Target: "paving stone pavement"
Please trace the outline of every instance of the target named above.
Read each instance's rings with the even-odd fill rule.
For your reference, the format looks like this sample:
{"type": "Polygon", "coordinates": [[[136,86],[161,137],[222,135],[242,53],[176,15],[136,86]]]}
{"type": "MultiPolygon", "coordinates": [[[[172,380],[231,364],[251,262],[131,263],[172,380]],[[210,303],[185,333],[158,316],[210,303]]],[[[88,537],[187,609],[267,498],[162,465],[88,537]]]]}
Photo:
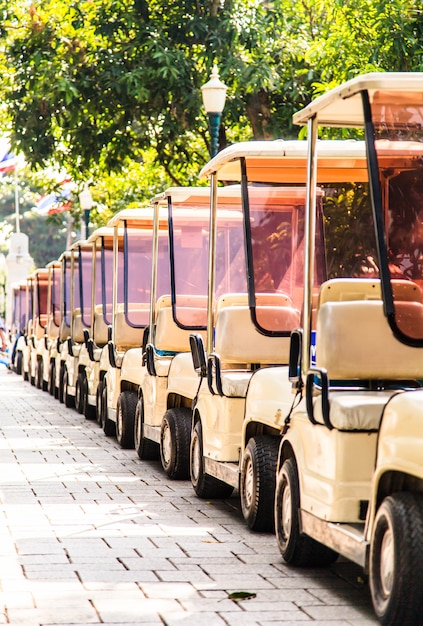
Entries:
{"type": "Polygon", "coordinates": [[[359,569],[350,563],[342,561],[328,569],[296,570],[283,564],[273,534],[254,534],[244,526],[236,495],[225,501],[202,501],[196,497],[189,482],[169,481],[157,462],[140,461],[134,451],[121,449],[113,438],[107,438],[97,426],[0,365],[0,624],[32,626],[134,625],[201,626],[275,626],[369,626],[377,623],[372,610],[368,587],[362,580],[359,569]],[[256,598],[236,602],[227,597],[234,591],[255,592],[256,598]]]}

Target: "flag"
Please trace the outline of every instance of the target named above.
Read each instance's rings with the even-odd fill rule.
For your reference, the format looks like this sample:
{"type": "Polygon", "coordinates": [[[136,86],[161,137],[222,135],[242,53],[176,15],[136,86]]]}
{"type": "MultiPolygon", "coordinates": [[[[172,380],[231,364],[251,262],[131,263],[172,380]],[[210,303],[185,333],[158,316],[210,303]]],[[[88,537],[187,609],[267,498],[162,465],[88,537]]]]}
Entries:
{"type": "Polygon", "coordinates": [[[0,141],[0,174],[10,173],[15,170],[16,164],[16,157],[10,150],[10,144],[6,141],[0,141]]]}
{"type": "Polygon", "coordinates": [[[51,215],[71,209],[71,198],[70,181],[67,180],[62,182],[62,190],[48,194],[41,197],[33,208],[34,211],[40,215],[51,215]]]}

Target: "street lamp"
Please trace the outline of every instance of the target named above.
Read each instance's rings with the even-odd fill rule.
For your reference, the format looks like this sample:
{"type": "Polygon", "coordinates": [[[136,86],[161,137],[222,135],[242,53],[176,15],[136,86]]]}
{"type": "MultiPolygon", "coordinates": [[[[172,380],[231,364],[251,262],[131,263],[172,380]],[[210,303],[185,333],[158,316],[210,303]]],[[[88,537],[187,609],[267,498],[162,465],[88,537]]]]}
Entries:
{"type": "Polygon", "coordinates": [[[211,158],[217,154],[219,146],[218,138],[219,132],[220,122],[225,103],[227,87],[219,78],[217,65],[214,65],[212,70],[210,79],[206,84],[201,87],[204,107],[208,116],[211,137],[210,152],[211,158]]]}
{"type": "Polygon", "coordinates": [[[85,233],[82,234],[82,239],[87,239],[89,235],[89,230],[90,212],[93,205],[93,201],[91,193],[89,187],[89,183],[85,182],[83,191],[79,195],[79,200],[81,208],[84,213],[84,217],[85,233]]]}

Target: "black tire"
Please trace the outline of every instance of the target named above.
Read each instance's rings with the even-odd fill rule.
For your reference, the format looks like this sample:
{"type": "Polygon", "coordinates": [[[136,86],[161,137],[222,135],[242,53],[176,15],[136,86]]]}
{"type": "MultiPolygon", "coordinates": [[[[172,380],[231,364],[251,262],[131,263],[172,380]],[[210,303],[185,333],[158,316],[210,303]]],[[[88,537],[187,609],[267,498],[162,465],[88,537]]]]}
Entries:
{"type": "Polygon", "coordinates": [[[166,411],[162,421],[160,437],[160,456],[162,467],[170,479],[188,480],[190,476],[190,448],[192,415],[190,410],[186,408],[171,408],[166,411]]]}
{"type": "Polygon", "coordinates": [[[21,351],[19,351],[16,353],[15,364],[15,370],[18,375],[22,375],[23,357],[23,355],[21,351]]]}
{"type": "Polygon", "coordinates": [[[423,494],[399,492],[386,498],[379,507],[375,520],[370,552],[370,587],[375,613],[383,626],[393,626],[397,625],[418,626],[422,623],[423,607],[423,494]]]}
{"type": "Polygon", "coordinates": [[[103,391],[105,384],[105,380],[106,379],[102,378],[99,383],[97,387],[96,394],[96,420],[100,427],[102,424],[102,401],[103,391]]]}
{"type": "Polygon", "coordinates": [[[300,533],[299,522],[300,497],[297,465],[293,458],[287,458],[277,476],[275,499],[275,530],[279,549],[285,561],[292,565],[302,567],[325,567],[335,562],[338,557],[338,553],[309,537],[300,533]]]}
{"type": "Polygon", "coordinates": [[[41,389],[42,389],[43,385],[43,362],[41,358],[40,357],[37,361],[36,367],[35,380],[35,384],[36,388],[41,389]]]}
{"type": "Polygon", "coordinates": [[[63,362],[62,364],[61,362],[59,376],[59,381],[58,398],[61,404],[64,402],[64,379],[66,370],[63,362]]]}
{"type": "Polygon", "coordinates": [[[77,378],[75,390],[75,407],[78,413],[83,414],[83,402],[84,382],[85,376],[83,372],[79,372],[77,378]]]}
{"type": "Polygon", "coordinates": [[[135,444],[134,437],[134,433],[135,415],[137,403],[137,395],[135,392],[126,390],[120,393],[118,400],[116,415],[116,435],[117,441],[122,448],[127,449],[133,449],[135,444]]]}
{"type": "Polygon", "coordinates": [[[75,398],[68,393],[68,373],[66,369],[65,370],[63,384],[63,393],[64,403],[67,408],[74,408],[75,406],[75,398]]]}
{"type": "Polygon", "coordinates": [[[55,395],[55,388],[56,390],[55,383],[55,364],[54,360],[52,360],[49,367],[49,373],[48,390],[49,394],[53,396],[55,395]]]}
{"type": "Polygon", "coordinates": [[[158,460],[159,456],[159,445],[155,442],[144,437],[143,433],[144,411],[142,397],[137,403],[136,407],[134,427],[134,447],[140,459],[145,460],[158,460]]]}
{"type": "Polygon", "coordinates": [[[96,419],[97,415],[96,410],[96,406],[89,404],[88,399],[88,382],[86,374],[84,377],[84,383],[82,393],[82,412],[87,420],[92,420],[96,419]]]}
{"type": "Polygon", "coordinates": [[[279,445],[280,441],[278,437],[266,436],[258,436],[250,439],[244,452],[241,469],[240,486],[240,496],[242,512],[248,527],[252,530],[260,532],[274,532],[274,504],[276,484],[276,473],[279,445]]]}
{"type": "Polygon", "coordinates": [[[115,423],[108,418],[107,393],[107,386],[104,380],[102,392],[101,411],[101,425],[105,435],[109,437],[115,436],[116,430],[115,423]]]}
{"type": "Polygon", "coordinates": [[[199,419],[195,425],[192,433],[190,449],[190,471],[191,481],[195,492],[198,497],[206,499],[225,498],[229,497],[233,491],[233,487],[223,482],[216,478],[204,473],[203,446],[202,425],[199,419]]]}

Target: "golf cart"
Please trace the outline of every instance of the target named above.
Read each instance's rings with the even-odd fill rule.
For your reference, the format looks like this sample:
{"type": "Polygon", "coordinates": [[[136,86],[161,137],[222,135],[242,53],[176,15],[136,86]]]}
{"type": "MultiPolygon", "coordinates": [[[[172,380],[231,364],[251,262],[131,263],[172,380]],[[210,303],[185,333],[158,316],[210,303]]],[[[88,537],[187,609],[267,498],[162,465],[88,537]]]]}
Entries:
{"type": "Polygon", "coordinates": [[[423,229],[423,73],[375,73],[358,77],[326,93],[294,115],[294,123],[308,125],[309,157],[305,230],[303,329],[291,338],[290,380],[297,397],[289,411],[281,407],[282,440],[279,452],[275,506],[276,535],[283,559],[294,566],[323,566],[333,562],[339,554],[359,564],[368,573],[374,610],[384,626],[421,625],[423,610],[423,466],[422,462],[423,378],[423,229]],[[316,178],[320,166],[316,151],[318,127],[364,129],[370,190],[369,201],[362,203],[348,229],[343,228],[349,212],[340,215],[332,206],[324,217],[325,235],[325,256],[316,255],[315,231],[317,222],[316,178]]]}

